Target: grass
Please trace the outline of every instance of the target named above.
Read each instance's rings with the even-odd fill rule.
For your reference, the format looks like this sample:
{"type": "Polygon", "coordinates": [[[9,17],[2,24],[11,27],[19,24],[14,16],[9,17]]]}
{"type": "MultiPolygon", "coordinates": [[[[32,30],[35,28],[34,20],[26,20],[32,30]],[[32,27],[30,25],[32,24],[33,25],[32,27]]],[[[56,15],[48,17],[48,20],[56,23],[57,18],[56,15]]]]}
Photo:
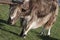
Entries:
{"type": "MultiPolygon", "coordinates": [[[[52,27],[52,30],[51,30],[51,36],[49,37],[48,36],[40,36],[40,35],[38,35],[41,30],[41,28],[38,28],[38,29],[32,30],[28,32],[28,34],[27,37],[24,39],[19,36],[20,33],[21,31],[21,27],[20,27],[20,24],[19,21],[15,24],[15,26],[8,25],[6,22],[8,18],[8,15],[9,15],[9,6],[8,5],[0,5],[0,40],[60,40],[60,12],[59,13],[58,17],[57,17],[57,20],[53,27],[52,27]]],[[[60,10],[59,11],[60,11],[60,10]]]]}

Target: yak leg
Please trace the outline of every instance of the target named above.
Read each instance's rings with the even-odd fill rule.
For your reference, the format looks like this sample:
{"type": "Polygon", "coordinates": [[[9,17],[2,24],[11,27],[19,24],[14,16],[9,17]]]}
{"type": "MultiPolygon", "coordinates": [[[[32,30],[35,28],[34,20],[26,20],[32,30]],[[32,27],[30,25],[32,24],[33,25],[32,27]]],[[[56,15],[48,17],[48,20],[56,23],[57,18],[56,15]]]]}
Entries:
{"type": "Polygon", "coordinates": [[[23,27],[22,32],[21,31],[22,35],[21,36],[25,38],[25,37],[30,29],[32,29],[32,28],[34,25],[34,23],[27,25],[29,27],[23,27]],[[31,26],[30,27],[30,25],[31,25],[31,26]]]}
{"type": "Polygon", "coordinates": [[[35,29],[39,27],[40,27],[47,22],[51,15],[50,13],[49,15],[44,18],[40,20],[41,19],[33,20],[28,23],[26,28],[22,28],[26,30],[23,32],[24,38],[26,34],[27,36],[27,32],[28,33],[30,29],[35,29]],[[44,20],[45,20],[45,21],[44,22],[44,20]]]}
{"type": "Polygon", "coordinates": [[[22,17],[20,21],[21,21],[22,30],[20,34],[21,37],[24,37],[25,36],[24,33],[25,30],[27,25],[27,20],[26,20],[23,18],[22,17]]]}
{"type": "Polygon", "coordinates": [[[45,32],[45,30],[48,30],[48,35],[50,35],[50,32],[51,28],[56,20],[56,18],[58,14],[59,7],[57,3],[53,4],[56,6],[53,6],[57,8],[52,11],[52,15],[48,21],[44,26],[44,28],[42,32],[45,32]]]}
{"type": "Polygon", "coordinates": [[[55,17],[51,17],[49,21],[45,24],[45,29],[48,29],[48,34],[46,35],[50,35],[50,32],[53,25],[56,20],[56,15],[55,17]]]}
{"type": "Polygon", "coordinates": [[[48,31],[48,35],[50,35],[50,32],[51,28],[56,20],[56,16],[53,16],[53,18],[52,16],[44,26],[41,32],[41,36],[43,34],[47,35],[45,33],[47,29],[48,31]]]}
{"type": "Polygon", "coordinates": [[[27,33],[29,32],[30,29],[36,29],[36,28],[40,27],[45,24],[48,21],[51,15],[51,14],[47,15],[47,16],[41,19],[36,19],[35,18],[30,21],[29,23],[27,24],[27,27],[23,28],[23,31],[22,31],[23,33],[22,34],[23,37],[25,37],[25,35],[27,35],[27,33]],[[24,32],[23,32],[24,31],[24,32]]]}
{"type": "Polygon", "coordinates": [[[55,4],[56,8],[56,10],[54,10],[51,17],[47,23],[45,24],[45,28],[49,29],[48,30],[48,35],[50,35],[50,32],[51,28],[56,20],[58,14],[58,10],[59,8],[57,4],[55,4]]]}
{"type": "Polygon", "coordinates": [[[50,35],[50,32],[53,25],[56,20],[58,13],[58,8],[54,11],[56,12],[53,12],[52,16],[50,18],[46,24],[45,24],[43,29],[42,34],[45,33],[46,30],[48,30],[48,34],[46,35],[50,35]]]}

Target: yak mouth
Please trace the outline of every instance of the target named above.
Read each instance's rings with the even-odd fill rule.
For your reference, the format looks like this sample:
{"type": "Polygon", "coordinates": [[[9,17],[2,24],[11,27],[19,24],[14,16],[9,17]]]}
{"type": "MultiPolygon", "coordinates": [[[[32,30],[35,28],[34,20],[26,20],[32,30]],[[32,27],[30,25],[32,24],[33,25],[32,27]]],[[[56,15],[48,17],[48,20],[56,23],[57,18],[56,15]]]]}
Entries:
{"type": "Polygon", "coordinates": [[[14,25],[15,24],[14,19],[11,19],[10,16],[7,22],[9,25],[14,25]]]}

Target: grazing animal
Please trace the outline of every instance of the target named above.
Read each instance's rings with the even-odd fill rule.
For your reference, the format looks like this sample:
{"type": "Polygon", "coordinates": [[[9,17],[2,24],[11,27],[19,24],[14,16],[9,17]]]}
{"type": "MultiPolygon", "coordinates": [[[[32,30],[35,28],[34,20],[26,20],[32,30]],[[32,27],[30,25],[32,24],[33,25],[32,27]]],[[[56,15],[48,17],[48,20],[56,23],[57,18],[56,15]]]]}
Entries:
{"type": "Polygon", "coordinates": [[[14,25],[18,19],[20,15],[20,13],[17,13],[17,9],[18,11],[17,6],[18,5],[10,5],[10,10],[9,17],[7,23],[8,21],[8,24],[14,25]]]}
{"type": "MultiPolygon", "coordinates": [[[[23,10],[23,9],[27,9],[28,6],[27,6],[27,3],[26,2],[27,0],[25,1],[25,0],[20,0],[21,2],[20,3],[17,1],[18,4],[17,5],[10,5],[10,13],[9,13],[9,18],[8,18],[8,21],[7,20],[8,24],[14,25],[16,22],[20,18],[20,13],[18,13],[18,6],[20,8],[21,7],[21,4],[22,4],[22,9],[24,12],[25,10],[23,10]],[[25,2],[23,3],[23,1],[25,2]],[[22,3],[23,3],[23,4],[22,3]]],[[[14,0],[13,2],[15,2],[14,0]]],[[[21,8],[20,11],[21,11],[21,8]]]]}
{"type": "MultiPolygon", "coordinates": [[[[58,11],[59,7],[58,4],[58,0],[25,0],[22,6],[13,7],[16,9],[11,11],[13,11],[12,14],[14,14],[13,17],[16,17],[14,16],[16,12],[17,13],[20,13],[20,18],[22,18],[22,31],[20,35],[21,36],[25,37],[27,34],[31,29],[35,29],[40,27],[43,26],[43,28],[41,32],[41,34],[45,34],[45,31],[48,30],[48,34],[46,35],[50,35],[50,31],[52,27],[52,26],[56,20],[57,14],[58,16],[58,11]],[[25,5],[25,6],[24,7],[24,5],[25,5]]],[[[11,18],[12,20],[12,17],[11,18]]]]}

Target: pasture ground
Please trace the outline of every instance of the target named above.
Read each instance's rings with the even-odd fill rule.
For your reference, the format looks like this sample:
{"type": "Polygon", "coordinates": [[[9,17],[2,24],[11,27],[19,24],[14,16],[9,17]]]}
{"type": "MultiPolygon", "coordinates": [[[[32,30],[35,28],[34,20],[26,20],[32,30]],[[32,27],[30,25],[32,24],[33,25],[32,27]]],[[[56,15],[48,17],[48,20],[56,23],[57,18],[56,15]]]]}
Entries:
{"type": "Polygon", "coordinates": [[[60,11],[59,9],[59,14],[57,18],[57,20],[53,27],[52,28],[51,32],[51,36],[47,37],[49,36],[40,36],[39,34],[41,30],[41,28],[40,28],[33,30],[29,31],[28,34],[25,39],[24,39],[21,37],[19,35],[21,31],[21,29],[19,21],[13,26],[10,25],[6,23],[7,19],[8,19],[9,11],[9,6],[7,5],[0,5],[0,40],[56,40],[60,40],[60,11]]]}

